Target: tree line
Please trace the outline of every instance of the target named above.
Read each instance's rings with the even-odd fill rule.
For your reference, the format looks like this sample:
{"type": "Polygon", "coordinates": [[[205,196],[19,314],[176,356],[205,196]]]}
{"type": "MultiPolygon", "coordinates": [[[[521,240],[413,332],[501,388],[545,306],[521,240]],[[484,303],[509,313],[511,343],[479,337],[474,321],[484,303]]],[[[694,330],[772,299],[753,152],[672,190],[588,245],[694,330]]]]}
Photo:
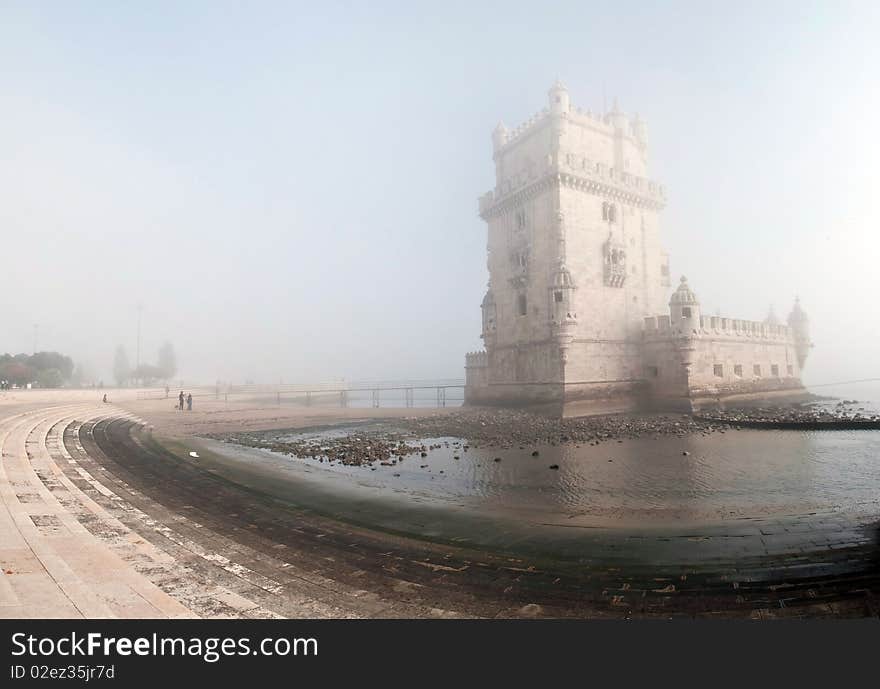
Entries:
{"type": "Polygon", "coordinates": [[[169,342],[165,342],[158,351],[157,364],[144,363],[132,368],[125,349],[122,345],[117,346],[114,358],[113,375],[118,386],[122,387],[134,383],[144,385],[148,385],[160,380],[170,380],[177,372],[176,354],[173,345],[169,342]]]}
{"type": "Polygon", "coordinates": [[[12,355],[7,353],[0,355],[0,381],[5,381],[11,385],[25,386],[29,384],[35,384],[40,387],[49,388],[60,387],[69,382],[74,372],[74,363],[71,358],[60,353],[52,351],[42,351],[31,355],[23,354],[12,355]]]}

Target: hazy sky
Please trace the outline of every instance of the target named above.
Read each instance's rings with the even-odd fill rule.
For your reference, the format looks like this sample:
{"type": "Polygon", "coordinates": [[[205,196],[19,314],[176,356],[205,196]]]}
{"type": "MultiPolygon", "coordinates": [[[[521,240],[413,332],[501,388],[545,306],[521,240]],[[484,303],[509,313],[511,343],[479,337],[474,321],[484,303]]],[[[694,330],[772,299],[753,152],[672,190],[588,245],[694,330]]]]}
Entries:
{"type": "Polygon", "coordinates": [[[143,359],[152,361],[162,340],[173,340],[185,379],[279,380],[463,377],[463,354],[481,347],[479,304],[486,286],[485,225],[476,214],[476,198],[494,185],[490,132],[500,118],[513,127],[546,105],[546,90],[557,76],[567,82],[574,104],[596,110],[616,95],[625,112],[639,112],[649,125],[651,175],[666,185],[669,203],[661,224],[674,275],[686,274],[708,313],[760,320],[772,302],[783,317],[798,293],[811,319],[815,345],[805,376],[811,383],[880,375],[880,215],[875,187],[880,146],[880,14],[875,3],[746,2],[390,3],[0,2],[0,352],[32,351],[35,322],[39,324],[38,349],[59,349],[109,375],[114,347],[121,342],[135,359],[137,303],[143,302],[143,359]]]}

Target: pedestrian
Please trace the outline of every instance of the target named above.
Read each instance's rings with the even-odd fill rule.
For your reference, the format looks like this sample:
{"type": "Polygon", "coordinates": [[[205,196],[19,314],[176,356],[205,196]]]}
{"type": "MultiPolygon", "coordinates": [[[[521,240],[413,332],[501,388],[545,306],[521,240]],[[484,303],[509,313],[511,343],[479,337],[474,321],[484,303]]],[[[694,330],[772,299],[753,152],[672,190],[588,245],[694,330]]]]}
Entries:
{"type": "Polygon", "coordinates": [[[186,398],[187,408],[188,411],[192,411],[192,397],[191,393],[189,393],[186,398]]]}
{"type": "Polygon", "coordinates": [[[165,395],[166,399],[169,397],[170,389],[168,385],[166,383],[165,390],[165,395]]]}
{"type": "Polygon", "coordinates": [[[103,396],[103,403],[108,403],[107,395],[106,392],[103,396]]]}
{"type": "Polygon", "coordinates": [[[178,401],[179,401],[178,408],[180,411],[184,410],[184,401],[185,399],[184,392],[181,390],[179,394],[178,401]]]}

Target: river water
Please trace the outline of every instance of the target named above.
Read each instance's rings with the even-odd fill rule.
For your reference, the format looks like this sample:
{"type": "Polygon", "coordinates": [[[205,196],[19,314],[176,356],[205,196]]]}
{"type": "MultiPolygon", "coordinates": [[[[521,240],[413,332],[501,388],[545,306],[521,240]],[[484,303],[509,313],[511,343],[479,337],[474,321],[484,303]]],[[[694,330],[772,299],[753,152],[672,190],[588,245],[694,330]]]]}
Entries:
{"type": "MultiPolygon", "coordinates": [[[[296,473],[313,484],[343,492],[352,499],[375,497],[434,504],[512,519],[577,526],[650,526],[718,523],[733,519],[841,513],[860,515],[880,514],[880,431],[729,430],[722,433],[630,439],[593,445],[528,446],[521,449],[464,448],[467,438],[421,438],[410,443],[441,446],[422,458],[416,453],[392,466],[349,466],[306,458],[296,458],[263,450],[250,450],[259,458],[296,473]]],[[[395,432],[393,420],[286,433],[268,432],[266,436],[278,440],[395,432]]],[[[858,400],[865,413],[876,413],[880,406],[861,389],[836,390],[843,399],[858,400]]]]}

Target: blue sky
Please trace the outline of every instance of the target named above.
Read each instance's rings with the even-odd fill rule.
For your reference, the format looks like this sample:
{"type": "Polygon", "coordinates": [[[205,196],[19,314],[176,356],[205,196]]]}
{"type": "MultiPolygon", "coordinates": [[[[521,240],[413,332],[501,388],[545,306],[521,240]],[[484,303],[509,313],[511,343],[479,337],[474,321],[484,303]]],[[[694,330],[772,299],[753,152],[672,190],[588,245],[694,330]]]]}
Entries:
{"type": "Polygon", "coordinates": [[[392,3],[46,3],[0,1],[0,253],[0,351],[31,351],[34,323],[39,323],[39,348],[58,348],[107,372],[115,345],[124,343],[133,359],[137,302],[144,303],[143,350],[149,359],[164,339],[175,341],[185,377],[198,380],[461,377],[464,352],[479,348],[479,303],[485,287],[485,226],[476,214],[476,198],[493,185],[490,133],[499,118],[514,126],[544,106],[547,88],[557,76],[566,81],[575,104],[597,110],[616,96],[625,111],[641,113],[649,125],[652,175],[666,185],[669,199],[662,230],[674,274],[686,273],[708,312],[762,319],[770,303],[784,316],[797,292],[812,319],[816,345],[807,375],[813,382],[880,375],[875,355],[880,332],[872,299],[880,292],[878,214],[873,187],[880,148],[878,83],[880,16],[874,3],[392,3]]]}

